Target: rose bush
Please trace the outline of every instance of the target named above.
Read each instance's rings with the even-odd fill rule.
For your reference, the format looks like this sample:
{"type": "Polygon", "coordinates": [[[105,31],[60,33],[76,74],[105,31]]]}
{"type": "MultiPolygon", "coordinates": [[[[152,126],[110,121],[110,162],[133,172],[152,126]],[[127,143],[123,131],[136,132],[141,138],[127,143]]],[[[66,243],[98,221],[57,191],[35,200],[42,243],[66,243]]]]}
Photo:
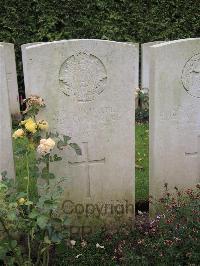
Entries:
{"type": "Polygon", "coordinates": [[[26,145],[17,147],[17,155],[23,154],[26,161],[25,166],[25,176],[23,178],[27,183],[25,191],[18,191],[17,186],[17,182],[7,178],[6,172],[2,173],[0,184],[0,263],[7,265],[49,265],[50,254],[55,248],[55,246],[68,236],[68,231],[65,226],[69,224],[68,217],[62,213],[60,198],[63,190],[61,185],[65,178],[63,177],[55,177],[54,173],[50,173],[50,164],[63,159],[56,154],[56,149],[61,151],[65,148],[73,148],[79,156],[81,151],[78,145],[70,142],[71,138],[57,133],[48,132],[48,122],[44,120],[37,120],[37,116],[41,108],[45,108],[44,100],[38,96],[32,96],[25,100],[27,107],[23,113],[24,119],[19,124],[19,128],[13,133],[13,137],[16,141],[24,137],[26,145]],[[34,177],[45,180],[41,184],[37,186],[37,192],[34,198],[31,195],[31,191],[30,183],[34,177]],[[35,173],[30,171],[29,156],[34,150],[37,154],[36,158],[35,173]],[[53,186],[51,184],[51,179],[55,179],[53,186]],[[50,153],[54,150],[53,154],[50,153]]]}

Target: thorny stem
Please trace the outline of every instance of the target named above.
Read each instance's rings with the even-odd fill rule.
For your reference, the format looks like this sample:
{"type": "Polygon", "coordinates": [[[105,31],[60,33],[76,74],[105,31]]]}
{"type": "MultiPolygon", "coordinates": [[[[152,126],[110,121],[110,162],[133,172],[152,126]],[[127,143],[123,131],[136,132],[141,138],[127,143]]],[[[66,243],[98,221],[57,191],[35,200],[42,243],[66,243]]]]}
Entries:
{"type": "MultiPolygon", "coordinates": [[[[48,160],[46,164],[46,166],[49,174],[50,163],[49,162],[49,158],[48,156],[48,160]]],[[[49,181],[49,178],[48,176],[47,181],[48,187],[50,183],[49,181]]]]}
{"type": "Polygon", "coordinates": [[[27,177],[27,200],[29,200],[29,191],[30,177],[29,165],[28,158],[28,152],[26,152],[26,163],[27,177]]]}
{"type": "Polygon", "coordinates": [[[46,265],[48,266],[49,264],[49,248],[48,246],[47,253],[47,260],[46,265]]]}
{"type": "MultiPolygon", "coordinates": [[[[28,152],[26,152],[26,161],[27,177],[27,199],[29,202],[29,193],[30,177],[29,165],[28,156],[28,152]]],[[[31,262],[31,246],[30,239],[30,235],[28,232],[28,254],[29,262],[31,262]]],[[[28,211],[30,211],[30,207],[28,204],[28,211]]]]}
{"type": "Polygon", "coordinates": [[[41,255],[40,257],[40,251],[42,243],[41,241],[38,248],[37,256],[37,260],[35,265],[37,265],[35,266],[39,265],[41,255]]]}

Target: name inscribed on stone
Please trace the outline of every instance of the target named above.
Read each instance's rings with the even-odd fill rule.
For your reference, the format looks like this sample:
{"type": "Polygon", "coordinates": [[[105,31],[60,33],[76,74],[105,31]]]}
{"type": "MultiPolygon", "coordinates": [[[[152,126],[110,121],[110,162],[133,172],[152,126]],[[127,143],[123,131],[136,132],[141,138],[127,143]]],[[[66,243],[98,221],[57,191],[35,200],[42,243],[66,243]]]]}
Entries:
{"type": "Polygon", "coordinates": [[[62,65],[60,70],[59,77],[60,84],[61,90],[65,95],[70,96],[75,96],[78,102],[85,102],[92,101],[105,90],[107,82],[107,73],[104,65],[100,59],[95,56],[91,54],[81,52],[67,58],[62,65]]]}
{"type": "MultiPolygon", "coordinates": [[[[55,125],[59,126],[59,130],[64,134],[74,134],[76,130],[84,137],[87,137],[91,135],[94,129],[98,127],[100,132],[100,130],[104,130],[106,128],[112,128],[114,123],[119,120],[121,116],[115,108],[111,106],[106,106],[95,109],[94,107],[89,107],[88,109],[88,105],[81,105],[79,108],[79,112],[77,113],[71,113],[67,112],[65,106],[53,116],[53,120],[55,121],[55,125]],[[70,118],[70,125],[67,126],[67,129],[70,131],[66,133],[66,121],[69,121],[68,115],[69,116],[70,114],[71,120],[70,118]],[[90,117],[89,121],[88,117],[90,117]]],[[[53,129],[56,130],[56,128],[53,129]]]]}

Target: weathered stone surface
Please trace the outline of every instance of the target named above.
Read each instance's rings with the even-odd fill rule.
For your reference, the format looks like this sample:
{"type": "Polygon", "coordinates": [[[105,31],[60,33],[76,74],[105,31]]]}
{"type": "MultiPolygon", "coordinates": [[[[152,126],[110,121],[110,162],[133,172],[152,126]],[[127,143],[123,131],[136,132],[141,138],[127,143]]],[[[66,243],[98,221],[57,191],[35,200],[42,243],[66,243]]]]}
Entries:
{"type": "MultiPolygon", "coordinates": [[[[27,76],[27,69],[26,62],[27,64],[26,52],[26,48],[32,46],[39,44],[42,44],[42,42],[37,42],[33,43],[28,43],[21,45],[22,58],[23,66],[24,81],[24,85],[26,86],[27,82],[26,80],[27,76]]],[[[25,87],[25,92],[27,90],[25,87]]]]}
{"type": "Polygon", "coordinates": [[[16,177],[15,176],[14,168],[13,153],[12,145],[11,130],[11,120],[9,106],[8,92],[7,85],[6,75],[5,58],[6,54],[4,46],[0,46],[0,174],[5,171],[7,171],[7,177],[12,178],[16,177]]]}
{"type": "Polygon", "coordinates": [[[18,89],[17,77],[16,66],[15,55],[14,46],[12,43],[8,43],[0,42],[0,45],[4,47],[5,55],[5,62],[6,76],[8,91],[10,107],[10,111],[13,118],[18,119],[20,118],[19,96],[18,89]]]}
{"type": "Polygon", "coordinates": [[[164,189],[164,183],[168,183],[170,191],[176,186],[179,188],[189,187],[194,185],[200,181],[200,97],[200,39],[185,39],[157,45],[151,48],[151,66],[150,89],[150,194],[156,197],[160,197],[164,189]]]}
{"type": "Polygon", "coordinates": [[[116,214],[116,204],[123,204],[117,207],[123,209],[125,217],[133,216],[134,208],[128,208],[127,204],[134,204],[134,112],[135,90],[138,85],[138,45],[98,40],[70,40],[37,45],[26,48],[26,63],[27,68],[26,79],[26,96],[37,94],[44,98],[47,106],[42,116],[48,120],[51,128],[55,131],[72,137],[72,141],[78,143],[82,150],[82,156],[78,156],[69,148],[63,153],[64,159],[55,171],[60,176],[70,177],[66,183],[65,200],[71,199],[74,203],[89,204],[114,205],[112,216],[116,214]]]}
{"type": "Polygon", "coordinates": [[[162,41],[157,41],[153,42],[143,43],[141,46],[142,51],[141,52],[141,87],[147,89],[149,89],[149,76],[151,72],[150,67],[150,48],[154,45],[159,44],[164,42],[162,41]]]}

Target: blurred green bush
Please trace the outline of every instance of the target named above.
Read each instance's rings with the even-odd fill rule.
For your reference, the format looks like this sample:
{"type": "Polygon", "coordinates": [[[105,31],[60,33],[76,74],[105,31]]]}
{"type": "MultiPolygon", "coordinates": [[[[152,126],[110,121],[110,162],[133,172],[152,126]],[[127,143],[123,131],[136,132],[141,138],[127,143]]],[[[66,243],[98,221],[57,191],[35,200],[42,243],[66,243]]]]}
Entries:
{"type": "Polygon", "coordinates": [[[145,42],[159,40],[168,40],[193,37],[198,37],[200,32],[200,4],[199,0],[84,0],[86,1],[75,0],[0,0],[0,41],[11,42],[16,45],[18,74],[20,92],[23,93],[23,83],[20,45],[25,43],[43,41],[49,41],[76,38],[93,38],[132,42],[145,42]]]}

